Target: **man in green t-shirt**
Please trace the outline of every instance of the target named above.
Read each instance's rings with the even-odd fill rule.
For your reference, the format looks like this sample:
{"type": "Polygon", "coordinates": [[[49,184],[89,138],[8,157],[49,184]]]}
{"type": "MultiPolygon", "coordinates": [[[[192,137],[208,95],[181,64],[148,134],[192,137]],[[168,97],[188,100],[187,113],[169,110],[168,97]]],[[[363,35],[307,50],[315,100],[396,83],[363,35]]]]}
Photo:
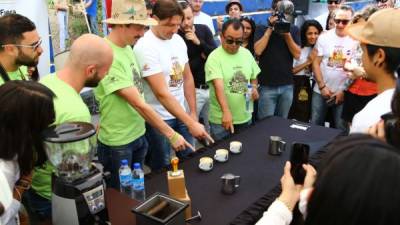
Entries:
{"type": "Polygon", "coordinates": [[[240,21],[235,18],[224,23],[221,34],[221,46],[213,51],[209,56],[205,65],[206,81],[210,83],[210,105],[209,118],[212,137],[219,140],[229,135],[229,131],[233,133],[249,125],[252,117],[252,104],[249,102],[258,99],[257,84],[257,76],[260,70],[255,60],[252,55],[247,49],[239,46],[243,43],[243,27],[240,21]],[[248,93],[248,101],[246,104],[246,93],[248,93]],[[251,93],[247,92],[251,87],[251,93]]]}
{"type": "Polygon", "coordinates": [[[18,14],[11,14],[0,17],[0,85],[9,80],[27,80],[28,76],[27,67],[34,67],[38,64],[40,55],[42,54],[43,50],[40,45],[41,45],[42,41],[37,31],[34,23],[26,17],[18,14]]]}
{"type": "Polygon", "coordinates": [[[110,71],[95,90],[95,96],[100,104],[100,126],[98,136],[98,151],[99,161],[104,165],[104,170],[112,172],[107,184],[112,187],[119,189],[119,181],[118,172],[120,165],[122,159],[127,159],[130,166],[135,162],[143,164],[147,151],[148,145],[145,135],[145,120],[154,127],[162,134],[167,137],[173,148],[178,151],[188,148],[193,148],[183,137],[166,124],[150,105],[146,104],[143,98],[143,89],[141,73],[139,65],[131,47],[137,40],[143,36],[146,27],[158,24],[154,19],[148,18],[144,1],[124,1],[114,0],[112,3],[112,17],[106,20],[106,23],[111,25],[112,30],[106,40],[113,50],[114,58],[110,71]]]}
{"type": "MultiPolygon", "coordinates": [[[[63,68],[55,73],[43,77],[39,82],[46,86],[54,92],[56,96],[54,99],[54,105],[56,116],[54,124],[58,125],[67,122],[91,122],[91,116],[89,111],[82,99],[79,93],[85,87],[95,87],[105,75],[108,71],[113,61],[113,54],[112,50],[103,38],[90,34],[85,34],[75,40],[71,47],[70,54],[63,68]]],[[[47,161],[43,166],[35,167],[32,182],[32,188],[29,192],[29,199],[32,210],[42,219],[49,219],[51,216],[51,175],[55,168],[47,161]]]]}

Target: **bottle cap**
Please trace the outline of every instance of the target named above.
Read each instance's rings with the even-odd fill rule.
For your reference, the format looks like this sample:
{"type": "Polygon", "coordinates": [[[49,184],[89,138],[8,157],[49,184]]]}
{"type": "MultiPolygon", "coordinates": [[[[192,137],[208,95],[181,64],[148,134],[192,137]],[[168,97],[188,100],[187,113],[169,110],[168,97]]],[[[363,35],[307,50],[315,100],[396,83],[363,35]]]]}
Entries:
{"type": "Polygon", "coordinates": [[[141,167],[140,163],[134,163],[133,167],[135,168],[133,169],[141,169],[141,167]]]}
{"type": "Polygon", "coordinates": [[[123,159],[122,161],[121,159],[121,165],[126,166],[124,165],[128,165],[128,160],[127,159],[123,159]]]}

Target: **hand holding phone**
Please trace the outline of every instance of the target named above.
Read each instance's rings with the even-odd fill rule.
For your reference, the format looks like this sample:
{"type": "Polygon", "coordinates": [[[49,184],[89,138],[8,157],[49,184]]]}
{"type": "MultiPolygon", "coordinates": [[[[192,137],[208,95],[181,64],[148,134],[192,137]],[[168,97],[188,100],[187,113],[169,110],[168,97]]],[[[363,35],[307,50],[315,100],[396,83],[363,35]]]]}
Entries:
{"type": "Polygon", "coordinates": [[[292,146],[290,159],[291,165],[291,174],[294,180],[295,184],[303,184],[305,179],[306,173],[305,169],[303,168],[303,164],[308,164],[309,156],[309,149],[310,149],[309,145],[301,143],[293,143],[292,146]]]}
{"type": "Polygon", "coordinates": [[[328,107],[335,105],[336,101],[336,96],[332,96],[332,97],[326,100],[326,103],[328,107]]]}

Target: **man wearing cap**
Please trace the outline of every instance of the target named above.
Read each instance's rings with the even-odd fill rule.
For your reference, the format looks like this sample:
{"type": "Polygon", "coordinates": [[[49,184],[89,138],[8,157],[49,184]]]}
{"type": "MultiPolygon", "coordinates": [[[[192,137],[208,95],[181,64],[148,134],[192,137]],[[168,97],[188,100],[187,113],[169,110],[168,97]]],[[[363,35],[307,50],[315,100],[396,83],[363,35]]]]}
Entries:
{"type": "Polygon", "coordinates": [[[346,0],[327,0],[327,6],[328,12],[326,12],[322,14],[315,18],[321,25],[324,29],[328,30],[327,27],[328,27],[327,25],[330,19],[329,16],[333,12],[337,9],[343,4],[344,4],[346,0]]]}
{"type": "Polygon", "coordinates": [[[18,14],[11,14],[0,17],[0,85],[10,80],[25,80],[29,79],[27,67],[34,67],[38,64],[40,55],[42,54],[43,50],[41,46],[42,41],[37,31],[34,23],[26,17],[18,14]]]}
{"type": "Polygon", "coordinates": [[[218,30],[220,31],[222,28],[223,23],[227,21],[227,19],[231,19],[233,18],[240,19],[243,12],[243,7],[239,0],[230,0],[228,4],[226,4],[225,9],[225,11],[228,16],[228,17],[223,18],[222,16],[218,16],[217,20],[218,30]]]}
{"type": "Polygon", "coordinates": [[[177,151],[189,148],[193,148],[184,138],[165,123],[149,104],[146,104],[143,98],[143,87],[140,67],[136,57],[130,46],[135,44],[139,38],[143,36],[145,30],[145,26],[152,26],[157,25],[157,21],[148,17],[144,0],[113,0],[111,17],[104,21],[112,27],[111,33],[105,39],[112,49],[114,54],[114,59],[111,67],[108,73],[95,90],[95,95],[100,104],[100,123],[98,135],[98,152],[99,160],[103,165],[105,170],[111,172],[111,178],[109,185],[115,188],[119,188],[118,170],[122,159],[127,159],[130,165],[136,162],[143,164],[148,148],[148,143],[144,135],[146,131],[145,126],[145,120],[155,128],[160,134],[165,136],[166,141],[177,151]]]}
{"type": "Polygon", "coordinates": [[[382,115],[391,111],[391,102],[396,84],[396,79],[395,72],[400,64],[400,33],[400,24],[396,22],[400,20],[400,9],[382,9],[372,15],[367,22],[362,22],[349,26],[347,29],[348,34],[355,39],[360,41],[363,52],[362,57],[362,63],[368,79],[377,83],[378,91],[378,95],[373,99],[359,112],[354,117],[350,129],[350,133],[363,133],[367,132],[369,127],[380,121],[382,115]]]}
{"type": "Polygon", "coordinates": [[[376,0],[376,3],[377,7],[381,9],[386,8],[394,8],[396,5],[396,0],[376,0]]]}
{"type": "Polygon", "coordinates": [[[320,35],[316,43],[316,47],[318,54],[312,65],[314,76],[316,83],[313,90],[312,103],[312,110],[311,123],[323,126],[327,114],[328,108],[332,109],[333,115],[334,127],[340,129],[345,133],[347,130],[347,126],[342,118],[344,91],[346,87],[347,74],[344,69],[344,65],[347,60],[351,59],[357,47],[358,42],[354,40],[345,33],[345,29],[352,17],[353,11],[351,7],[342,4],[335,12],[335,21],[336,25],[335,29],[330,30],[320,35]]]}
{"type": "MultiPolygon", "coordinates": [[[[70,54],[63,68],[55,73],[43,77],[40,82],[49,88],[55,93],[54,104],[55,112],[56,116],[54,125],[58,125],[67,122],[91,122],[91,116],[88,108],[79,94],[84,87],[95,87],[109,70],[113,59],[112,51],[104,39],[92,34],[84,34],[74,41],[71,47],[70,54]]],[[[34,168],[32,183],[32,187],[28,193],[28,197],[31,209],[42,221],[51,218],[51,176],[55,169],[48,160],[44,165],[34,168]]]]}
{"type": "MultiPolygon", "coordinates": [[[[158,21],[158,25],[152,26],[150,30],[146,32],[143,38],[138,41],[134,48],[135,53],[139,62],[145,80],[144,93],[145,99],[166,122],[190,142],[193,142],[193,136],[197,138],[205,138],[212,140],[205,130],[204,126],[197,122],[197,118],[194,81],[188,62],[187,49],[184,41],[180,36],[176,34],[182,22],[183,14],[181,7],[175,0],[158,0],[153,7],[153,18],[158,21]],[[185,100],[189,108],[187,113],[185,109],[185,100]]],[[[166,138],[164,137],[155,129],[153,124],[146,124],[147,131],[146,136],[149,141],[149,154],[147,160],[153,170],[158,170],[170,164],[170,145],[166,138]]],[[[177,152],[177,156],[182,159],[186,158],[192,151],[188,148],[183,151],[177,152]]]]}
{"type": "MultiPolygon", "coordinates": [[[[269,17],[267,26],[262,25],[257,27],[255,34],[255,42],[254,47],[255,53],[259,58],[259,65],[261,69],[261,73],[258,77],[260,85],[259,92],[260,95],[258,109],[258,120],[270,116],[277,116],[287,118],[292,103],[293,95],[293,74],[292,70],[293,64],[293,58],[299,59],[301,51],[299,46],[300,42],[300,33],[298,28],[294,25],[290,24],[290,31],[285,33],[280,33],[274,29],[274,27],[278,19],[278,15],[275,14],[269,17]]],[[[277,12],[280,0],[274,0],[272,7],[277,12]]],[[[291,15],[284,15],[287,17],[291,15]]]]}
{"type": "Polygon", "coordinates": [[[211,17],[207,14],[201,11],[201,9],[204,3],[204,0],[190,0],[190,4],[191,4],[194,16],[194,24],[203,24],[207,26],[210,30],[211,31],[213,36],[215,35],[215,30],[213,22],[211,17]]]}

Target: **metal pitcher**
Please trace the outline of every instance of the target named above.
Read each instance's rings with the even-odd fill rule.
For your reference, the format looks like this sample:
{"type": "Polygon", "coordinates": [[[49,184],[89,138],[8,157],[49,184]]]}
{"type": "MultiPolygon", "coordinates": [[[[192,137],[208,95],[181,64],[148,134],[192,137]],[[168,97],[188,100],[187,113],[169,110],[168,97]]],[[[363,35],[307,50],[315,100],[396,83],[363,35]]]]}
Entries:
{"type": "Polygon", "coordinates": [[[239,186],[240,182],[240,176],[237,176],[230,173],[226,173],[228,174],[224,174],[221,178],[222,182],[222,186],[221,191],[225,194],[233,194],[239,186]]]}
{"type": "Polygon", "coordinates": [[[269,143],[269,147],[268,151],[270,155],[279,155],[285,150],[286,146],[286,142],[282,140],[282,138],[278,136],[270,136],[269,143]]]}

